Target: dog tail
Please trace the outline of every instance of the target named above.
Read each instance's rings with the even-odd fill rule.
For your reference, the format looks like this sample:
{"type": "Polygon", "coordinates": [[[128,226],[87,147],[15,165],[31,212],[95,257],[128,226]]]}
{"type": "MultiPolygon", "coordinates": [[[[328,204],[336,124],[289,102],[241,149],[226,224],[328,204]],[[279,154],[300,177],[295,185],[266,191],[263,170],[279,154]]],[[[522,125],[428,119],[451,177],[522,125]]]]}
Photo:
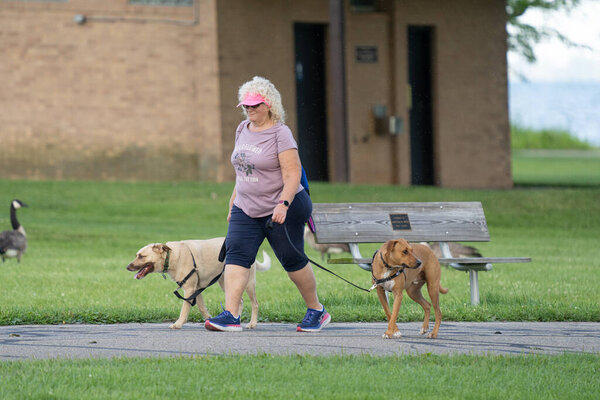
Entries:
{"type": "Polygon", "coordinates": [[[443,287],[440,285],[439,289],[440,293],[444,294],[448,293],[449,290],[448,289],[443,287]]]}
{"type": "Polygon", "coordinates": [[[257,260],[255,262],[257,271],[266,271],[270,269],[271,265],[271,259],[267,253],[267,252],[263,250],[263,261],[262,263],[257,260]]]}

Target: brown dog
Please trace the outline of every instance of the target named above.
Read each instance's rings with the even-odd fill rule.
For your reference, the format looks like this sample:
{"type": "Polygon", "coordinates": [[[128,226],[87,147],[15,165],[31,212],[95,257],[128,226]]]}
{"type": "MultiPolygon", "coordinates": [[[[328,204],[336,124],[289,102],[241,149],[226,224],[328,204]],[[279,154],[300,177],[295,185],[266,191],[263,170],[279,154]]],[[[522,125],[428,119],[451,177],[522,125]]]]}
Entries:
{"type": "Polygon", "coordinates": [[[420,333],[424,334],[428,331],[431,305],[422,295],[421,288],[426,282],[429,295],[432,302],[435,314],[435,324],[433,330],[427,337],[432,338],[437,338],[442,316],[439,305],[439,293],[447,293],[448,289],[443,288],[440,283],[441,269],[437,258],[428,246],[421,244],[410,244],[404,239],[386,241],[376,253],[372,263],[373,282],[377,289],[378,297],[384,309],[388,322],[388,328],[382,338],[399,338],[401,334],[397,327],[396,322],[401,304],[404,288],[410,298],[422,306],[424,310],[424,320],[420,333]],[[392,313],[389,307],[385,291],[393,293],[394,297],[392,313]]]}
{"type": "MultiPolygon", "coordinates": [[[[184,297],[188,298],[198,289],[207,287],[211,281],[221,274],[224,268],[224,263],[218,260],[224,237],[205,240],[189,240],[174,242],[148,244],[138,251],[135,258],[126,268],[130,271],[138,271],[134,277],[136,279],[143,279],[147,274],[155,272],[168,274],[176,282],[180,282],[193,270],[195,261],[197,272],[192,274],[182,287],[184,291],[184,297]]],[[[251,320],[246,327],[251,329],[256,327],[257,323],[258,307],[255,288],[256,283],[255,276],[256,270],[265,271],[269,269],[271,265],[270,257],[263,250],[263,263],[255,262],[252,266],[249,280],[245,290],[248,294],[252,305],[251,320]]],[[[179,317],[175,323],[168,327],[172,329],[180,329],[187,319],[192,305],[187,301],[183,301],[179,317]]],[[[200,293],[195,300],[200,312],[205,319],[211,318],[200,293]]],[[[223,290],[223,275],[218,282],[223,290]]],[[[238,311],[240,316],[243,308],[243,300],[238,311]]]]}

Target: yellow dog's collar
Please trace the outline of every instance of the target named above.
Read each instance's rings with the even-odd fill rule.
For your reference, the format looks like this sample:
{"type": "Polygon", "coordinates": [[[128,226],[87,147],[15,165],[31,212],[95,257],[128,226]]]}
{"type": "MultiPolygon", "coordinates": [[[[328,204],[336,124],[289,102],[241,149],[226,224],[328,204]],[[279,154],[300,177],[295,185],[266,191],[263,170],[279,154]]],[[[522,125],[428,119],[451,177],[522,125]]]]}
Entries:
{"type": "Polygon", "coordinates": [[[161,272],[164,279],[166,279],[165,272],[166,274],[169,268],[170,254],[170,250],[168,250],[167,253],[167,255],[164,263],[162,272],[161,272]]]}

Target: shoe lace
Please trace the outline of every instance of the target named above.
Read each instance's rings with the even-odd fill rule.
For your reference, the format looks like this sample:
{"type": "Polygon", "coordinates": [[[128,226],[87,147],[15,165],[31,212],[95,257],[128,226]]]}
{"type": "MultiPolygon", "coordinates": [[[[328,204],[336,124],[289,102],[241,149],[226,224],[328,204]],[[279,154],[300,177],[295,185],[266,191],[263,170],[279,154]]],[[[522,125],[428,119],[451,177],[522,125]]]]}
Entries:
{"type": "Polygon", "coordinates": [[[303,318],[302,323],[312,323],[319,316],[320,312],[315,310],[309,309],[305,315],[304,320],[303,318]]]}
{"type": "Polygon", "coordinates": [[[223,307],[222,302],[221,304],[222,312],[215,318],[227,319],[231,318],[235,319],[232,314],[223,307]]]}

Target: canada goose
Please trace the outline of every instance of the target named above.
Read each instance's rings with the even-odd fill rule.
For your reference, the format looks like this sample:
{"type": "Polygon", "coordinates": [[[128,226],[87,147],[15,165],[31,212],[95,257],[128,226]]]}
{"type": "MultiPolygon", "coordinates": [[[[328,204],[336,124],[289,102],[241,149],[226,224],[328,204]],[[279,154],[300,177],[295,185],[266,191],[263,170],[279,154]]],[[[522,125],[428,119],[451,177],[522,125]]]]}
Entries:
{"type": "MultiPolygon", "coordinates": [[[[451,256],[456,258],[463,257],[482,257],[482,256],[478,249],[471,246],[464,245],[460,243],[454,242],[450,242],[448,243],[451,256]]],[[[431,242],[429,243],[423,243],[430,247],[434,253],[438,258],[443,258],[442,253],[439,242],[431,242]]]]}
{"type": "Polygon", "coordinates": [[[314,233],[310,230],[308,226],[305,226],[304,237],[305,242],[312,248],[320,252],[321,254],[321,259],[324,259],[324,254],[339,254],[345,252],[350,253],[350,249],[348,244],[344,243],[337,243],[321,244],[316,242],[314,233]]]}
{"type": "Polygon", "coordinates": [[[19,208],[28,206],[19,200],[15,199],[11,202],[10,213],[12,226],[13,230],[4,231],[0,233],[0,255],[4,263],[5,258],[17,258],[18,262],[20,262],[21,256],[25,251],[27,247],[26,233],[24,229],[17,220],[16,211],[19,208]]]}

